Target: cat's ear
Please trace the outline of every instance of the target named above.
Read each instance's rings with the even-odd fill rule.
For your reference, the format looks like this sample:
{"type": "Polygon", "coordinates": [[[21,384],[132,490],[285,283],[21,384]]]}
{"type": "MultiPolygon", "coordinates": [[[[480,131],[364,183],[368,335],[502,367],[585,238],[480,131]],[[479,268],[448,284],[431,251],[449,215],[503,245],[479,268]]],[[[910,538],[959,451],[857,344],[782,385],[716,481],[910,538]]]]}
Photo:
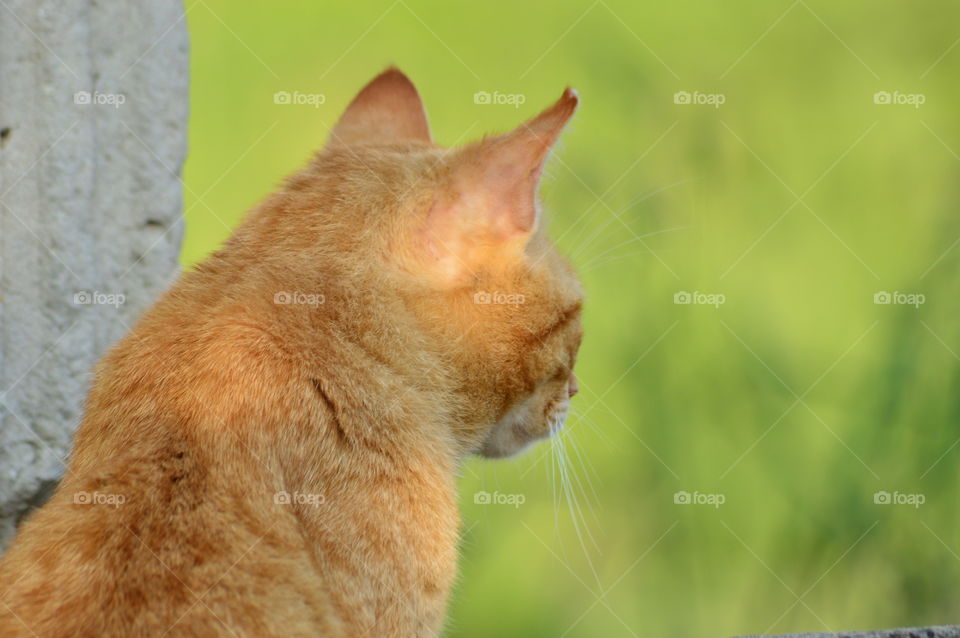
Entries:
{"type": "Polygon", "coordinates": [[[429,212],[423,233],[431,256],[449,276],[481,266],[484,259],[502,259],[507,252],[523,248],[538,226],[540,214],[536,193],[543,168],[550,151],[578,105],[577,93],[568,87],[555,104],[509,133],[487,139],[460,152],[451,166],[450,184],[429,212]]]}
{"type": "Polygon", "coordinates": [[[556,103],[531,120],[522,124],[512,132],[485,140],[480,145],[476,159],[461,177],[461,188],[483,194],[488,199],[487,222],[504,235],[529,234],[535,230],[540,217],[536,194],[543,168],[550,152],[578,105],[578,95],[568,87],[556,103]]]}
{"type": "Polygon", "coordinates": [[[431,138],[425,110],[418,93],[412,82],[398,69],[391,67],[376,77],[358,94],[347,108],[333,130],[328,147],[346,147],[365,144],[385,144],[413,140],[430,142],[431,138]]]}

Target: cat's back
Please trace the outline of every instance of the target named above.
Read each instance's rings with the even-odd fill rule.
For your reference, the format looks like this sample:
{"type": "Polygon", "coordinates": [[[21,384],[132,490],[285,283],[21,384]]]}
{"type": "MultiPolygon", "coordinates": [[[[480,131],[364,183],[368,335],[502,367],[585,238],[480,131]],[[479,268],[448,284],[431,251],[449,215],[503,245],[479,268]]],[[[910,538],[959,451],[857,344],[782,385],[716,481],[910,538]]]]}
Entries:
{"type": "MultiPolygon", "coordinates": [[[[101,491],[75,490],[76,485],[68,479],[49,503],[24,523],[20,535],[0,562],[0,583],[5,587],[0,598],[0,636],[159,636],[204,636],[217,635],[264,636],[339,635],[322,582],[302,567],[307,556],[303,542],[284,525],[273,525],[249,512],[239,511],[212,495],[194,499],[175,489],[144,489],[123,498],[114,484],[101,491]]],[[[150,477],[134,469],[127,478],[131,482],[172,481],[168,476],[150,477]]],[[[204,478],[183,476],[175,482],[196,482],[200,488],[204,478]]]]}
{"type": "Polygon", "coordinates": [[[158,636],[207,636],[216,635],[261,636],[340,635],[322,576],[309,568],[310,552],[289,509],[270,507],[278,483],[253,428],[241,429],[240,423],[266,424],[260,413],[266,411],[262,383],[242,393],[238,389],[250,383],[244,373],[276,379],[288,377],[264,332],[239,320],[218,327],[215,312],[202,321],[181,308],[193,293],[182,285],[154,307],[102,363],[84,421],[77,433],[68,472],[51,500],[26,520],[0,564],[0,636],[158,636]]]}

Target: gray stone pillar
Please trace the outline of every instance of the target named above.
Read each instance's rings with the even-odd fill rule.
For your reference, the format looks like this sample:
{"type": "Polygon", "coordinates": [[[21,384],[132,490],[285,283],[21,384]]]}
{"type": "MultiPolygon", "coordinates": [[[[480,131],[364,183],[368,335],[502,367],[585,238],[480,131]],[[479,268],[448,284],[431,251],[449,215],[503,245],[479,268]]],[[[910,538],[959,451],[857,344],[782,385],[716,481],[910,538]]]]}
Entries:
{"type": "Polygon", "coordinates": [[[0,550],[8,543],[22,514],[45,499],[63,472],[71,436],[79,420],[93,365],[176,274],[182,230],[181,170],[186,148],[188,65],[187,33],[182,2],[167,0],[1,0],[0,5],[0,550]]]}

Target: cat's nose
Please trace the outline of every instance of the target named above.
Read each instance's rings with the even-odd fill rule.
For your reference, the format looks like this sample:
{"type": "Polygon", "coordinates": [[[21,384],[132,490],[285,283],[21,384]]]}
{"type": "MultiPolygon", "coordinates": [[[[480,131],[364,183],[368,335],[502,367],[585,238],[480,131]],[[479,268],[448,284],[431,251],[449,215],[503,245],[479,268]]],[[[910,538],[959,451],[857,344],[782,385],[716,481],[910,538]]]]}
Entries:
{"type": "Polygon", "coordinates": [[[576,376],[574,373],[571,373],[568,383],[568,397],[571,398],[577,394],[579,388],[576,376]]]}

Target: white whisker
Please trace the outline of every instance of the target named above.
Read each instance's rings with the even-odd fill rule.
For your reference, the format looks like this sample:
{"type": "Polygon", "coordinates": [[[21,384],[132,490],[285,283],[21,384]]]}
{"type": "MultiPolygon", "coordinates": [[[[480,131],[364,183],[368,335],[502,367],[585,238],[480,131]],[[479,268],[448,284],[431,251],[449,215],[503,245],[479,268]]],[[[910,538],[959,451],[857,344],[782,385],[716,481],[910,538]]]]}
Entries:
{"type": "MultiPolygon", "coordinates": [[[[575,463],[569,462],[569,475],[572,479],[571,484],[571,488],[576,488],[582,496],[584,504],[588,504],[590,500],[586,490],[580,477],[577,472],[575,463]]],[[[601,553],[600,548],[595,539],[590,529],[586,524],[586,519],[578,497],[575,503],[586,532],[598,553],[601,553]]],[[[567,430],[567,437],[574,439],[572,445],[575,453],[579,455],[579,451],[572,430],[567,430]]],[[[590,483],[591,490],[593,491],[595,502],[599,503],[600,499],[593,487],[592,483],[590,483]]],[[[599,526],[599,519],[597,519],[595,511],[591,509],[590,511],[599,526]]],[[[564,447],[565,451],[570,446],[564,443],[564,447]]],[[[577,496],[577,490],[573,494],[577,496]]],[[[585,477],[589,482],[589,477],[585,477]]]]}
{"type": "Polygon", "coordinates": [[[642,196],[632,201],[614,215],[612,214],[596,229],[594,233],[570,255],[575,257],[588,248],[595,240],[602,233],[616,220],[621,213],[625,212],[634,206],[661,193],[683,184],[693,181],[693,179],[686,179],[669,185],[642,196]]]}
{"type": "MultiPolygon", "coordinates": [[[[629,253],[623,255],[613,256],[607,259],[602,262],[585,269],[581,267],[580,272],[584,275],[594,271],[613,262],[620,261],[633,258],[639,255],[647,253],[652,253],[652,251],[646,250],[642,250],[629,253]]],[[[658,251],[658,254],[662,254],[668,251],[658,251]]]]}
{"type": "Polygon", "coordinates": [[[580,410],[571,406],[571,416],[577,420],[575,421],[570,421],[574,423],[582,421],[591,429],[591,431],[598,435],[608,447],[612,446],[613,441],[606,433],[593,419],[589,417],[588,413],[580,410]]]}
{"type": "Polygon", "coordinates": [[[648,233],[628,239],[592,257],[579,265],[582,267],[588,267],[597,260],[622,247],[637,242],[642,242],[645,238],[661,234],[694,228],[694,226],[678,226],[648,233]]]}
{"type": "Polygon", "coordinates": [[[572,521],[577,538],[587,563],[598,585],[602,589],[601,582],[590,555],[584,536],[585,531],[596,548],[596,543],[589,531],[581,522],[583,515],[569,475],[569,470],[562,436],[557,436],[558,448],[562,471],[561,481],[567,501],[572,521]]]}
{"type": "MultiPolygon", "coordinates": [[[[592,493],[594,498],[593,502],[599,505],[601,502],[599,495],[595,489],[593,483],[594,478],[602,485],[602,480],[586,453],[581,450],[576,440],[574,440],[573,450],[576,458],[583,470],[584,479],[588,484],[592,493]]],[[[571,427],[569,436],[575,439],[574,432],[571,427]]]]}

